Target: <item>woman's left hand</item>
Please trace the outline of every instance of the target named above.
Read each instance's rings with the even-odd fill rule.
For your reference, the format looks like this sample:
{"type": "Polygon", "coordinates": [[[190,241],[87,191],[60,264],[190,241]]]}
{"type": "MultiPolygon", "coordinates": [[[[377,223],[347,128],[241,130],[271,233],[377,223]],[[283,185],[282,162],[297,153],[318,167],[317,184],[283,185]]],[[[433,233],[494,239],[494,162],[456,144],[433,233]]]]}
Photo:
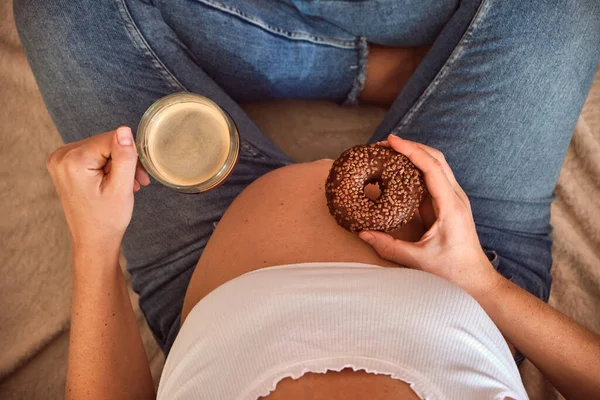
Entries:
{"type": "Polygon", "coordinates": [[[149,185],[150,179],[146,172],[138,163],[138,158],[131,130],[127,127],[121,127],[116,130],[97,135],[84,140],[63,146],[49,156],[47,166],[61,201],[72,236],[74,251],[83,248],[87,249],[91,248],[99,250],[100,254],[105,251],[118,250],[123,236],[132,216],[134,200],[134,192],[140,189],[140,185],[149,185]]]}
{"type": "Polygon", "coordinates": [[[387,145],[408,157],[423,173],[429,194],[424,201],[419,210],[427,231],[418,242],[413,243],[395,239],[391,235],[382,232],[364,231],[360,233],[360,238],[371,245],[381,257],[408,267],[432,273],[453,283],[475,296],[487,292],[497,285],[501,278],[489,261],[480,244],[474,222],[468,197],[460,186],[441,152],[428,146],[406,140],[390,135],[387,145]]]}

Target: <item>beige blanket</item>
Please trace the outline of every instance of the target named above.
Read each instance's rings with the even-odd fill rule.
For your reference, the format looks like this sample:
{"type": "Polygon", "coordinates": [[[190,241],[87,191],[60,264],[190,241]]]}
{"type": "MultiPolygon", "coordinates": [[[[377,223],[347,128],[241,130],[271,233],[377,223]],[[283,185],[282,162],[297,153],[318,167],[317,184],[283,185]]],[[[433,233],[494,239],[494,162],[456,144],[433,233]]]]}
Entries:
{"type": "MultiPolygon", "coordinates": [[[[0,2],[0,177],[0,315],[0,399],[58,399],[63,397],[70,311],[70,280],[69,239],[59,202],[44,167],[46,157],[61,141],[46,111],[18,41],[12,19],[12,1],[0,2]]],[[[550,302],[559,309],[595,331],[600,331],[600,179],[600,74],[586,104],[565,163],[557,190],[558,198],[553,208],[552,221],[555,227],[554,268],[555,281],[550,302]]],[[[307,160],[336,155],[343,149],[364,140],[385,114],[384,110],[371,107],[343,108],[327,102],[279,102],[247,106],[248,112],[279,145],[297,160],[307,160]]],[[[558,399],[555,392],[543,379],[532,365],[525,363],[521,369],[526,386],[532,399],[558,399]]],[[[160,376],[163,359],[137,308],[137,314],[155,379],[160,376]]]]}

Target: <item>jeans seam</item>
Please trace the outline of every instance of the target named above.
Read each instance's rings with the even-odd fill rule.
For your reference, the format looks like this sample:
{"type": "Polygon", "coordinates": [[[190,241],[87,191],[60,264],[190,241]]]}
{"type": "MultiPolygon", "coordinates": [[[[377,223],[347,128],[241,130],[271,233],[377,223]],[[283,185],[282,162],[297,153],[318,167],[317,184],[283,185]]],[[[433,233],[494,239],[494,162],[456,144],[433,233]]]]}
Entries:
{"type": "Polygon", "coordinates": [[[125,28],[135,47],[142,52],[143,55],[149,58],[151,65],[161,78],[163,78],[173,90],[189,92],[186,88],[166,66],[153,50],[141,32],[134,20],[124,0],[114,0],[117,9],[125,28]]]}
{"type": "Polygon", "coordinates": [[[367,40],[366,38],[361,36],[356,40],[356,48],[358,49],[357,60],[357,65],[352,65],[349,69],[357,69],[358,71],[352,85],[351,89],[346,98],[341,105],[354,105],[358,104],[358,97],[364,87],[367,73],[368,56],[369,50],[367,40]]]}
{"type": "Polygon", "coordinates": [[[355,40],[347,40],[317,36],[306,32],[295,32],[287,31],[267,23],[259,18],[250,15],[234,7],[226,5],[214,0],[194,0],[198,2],[235,16],[247,22],[257,26],[268,32],[291,40],[304,41],[321,45],[327,45],[344,49],[355,49],[355,40]]]}
{"type": "Polygon", "coordinates": [[[463,53],[468,44],[473,32],[478,26],[488,11],[490,2],[487,0],[483,0],[478,9],[469,26],[461,38],[449,57],[444,64],[433,80],[428,86],[423,93],[398,124],[391,132],[391,134],[398,134],[402,128],[408,125],[416,114],[421,108],[425,102],[439,85],[446,77],[458,59],[463,53]]]}

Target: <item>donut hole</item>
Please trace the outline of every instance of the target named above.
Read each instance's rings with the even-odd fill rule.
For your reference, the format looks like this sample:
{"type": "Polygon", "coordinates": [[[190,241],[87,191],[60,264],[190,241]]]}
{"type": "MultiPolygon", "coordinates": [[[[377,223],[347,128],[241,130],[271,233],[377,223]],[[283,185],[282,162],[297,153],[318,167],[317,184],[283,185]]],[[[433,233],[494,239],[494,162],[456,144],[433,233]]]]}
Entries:
{"type": "Polygon", "coordinates": [[[382,190],[381,189],[381,185],[379,181],[370,181],[365,184],[365,185],[363,189],[364,195],[369,199],[373,201],[377,200],[381,195],[382,190]]]}

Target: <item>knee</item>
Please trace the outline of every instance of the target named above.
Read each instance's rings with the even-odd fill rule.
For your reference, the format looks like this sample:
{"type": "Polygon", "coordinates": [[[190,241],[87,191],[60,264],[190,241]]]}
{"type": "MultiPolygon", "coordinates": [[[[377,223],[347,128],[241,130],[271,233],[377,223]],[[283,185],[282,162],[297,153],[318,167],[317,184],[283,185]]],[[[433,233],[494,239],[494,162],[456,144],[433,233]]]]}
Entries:
{"type": "MultiPolygon", "coordinates": [[[[579,75],[588,77],[590,69],[596,70],[598,59],[600,55],[600,2],[596,0],[574,0],[567,2],[556,0],[544,0],[539,2],[486,0],[483,15],[488,28],[495,38],[506,39],[505,43],[498,48],[501,54],[505,50],[516,56],[514,65],[525,71],[530,70],[533,62],[543,70],[537,70],[537,75],[544,73],[557,79],[567,76],[575,77],[579,75]]],[[[484,29],[483,36],[488,31],[484,29]]]]}
{"type": "Polygon", "coordinates": [[[68,23],[68,1],[54,0],[44,0],[40,1],[32,0],[13,0],[13,14],[16,26],[23,46],[26,50],[35,43],[42,41],[47,41],[56,37],[66,30],[68,23]]]}
{"type": "Polygon", "coordinates": [[[565,44],[574,38],[585,39],[597,39],[600,32],[600,3],[596,0],[571,0],[566,2],[561,0],[522,1],[518,0],[509,1],[483,0],[486,19],[501,22],[503,31],[519,35],[524,41],[530,38],[561,38],[565,40],[565,44]]]}
{"type": "Polygon", "coordinates": [[[14,0],[13,13],[16,26],[24,48],[38,48],[47,49],[55,46],[68,47],[81,36],[85,35],[86,31],[100,26],[103,16],[107,9],[113,10],[114,6],[111,1],[103,0],[84,2],[69,0],[14,0]]]}
{"type": "Polygon", "coordinates": [[[544,36],[562,39],[560,42],[567,46],[572,46],[578,43],[582,44],[586,43],[592,45],[600,39],[600,3],[596,0],[574,0],[566,2],[555,0],[548,0],[544,2],[526,2],[526,7],[530,8],[529,13],[530,17],[523,17],[528,20],[527,25],[533,22],[544,36]]]}
{"type": "Polygon", "coordinates": [[[570,35],[569,39],[576,39],[578,35],[582,40],[592,40],[597,43],[600,39],[600,3],[596,0],[575,0],[567,2],[560,2],[555,6],[553,15],[558,22],[558,26],[553,26],[550,20],[548,24],[548,29],[557,29],[559,33],[564,32],[570,35]]]}
{"type": "Polygon", "coordinates": [[[545,25],[541,27],[544,36],[551,38],[547,43],[541,43],[542,50],[548,54],[554,53],[564,61],[563,65],[579,64],[581,68],[585,65],[587,69],[596,69],[597,61],[600,56],[600,2],[596,0],[575,0],[566,2],[560,1],[552,2],[553,6],[542,12],[545,16],[545,25]]]}

